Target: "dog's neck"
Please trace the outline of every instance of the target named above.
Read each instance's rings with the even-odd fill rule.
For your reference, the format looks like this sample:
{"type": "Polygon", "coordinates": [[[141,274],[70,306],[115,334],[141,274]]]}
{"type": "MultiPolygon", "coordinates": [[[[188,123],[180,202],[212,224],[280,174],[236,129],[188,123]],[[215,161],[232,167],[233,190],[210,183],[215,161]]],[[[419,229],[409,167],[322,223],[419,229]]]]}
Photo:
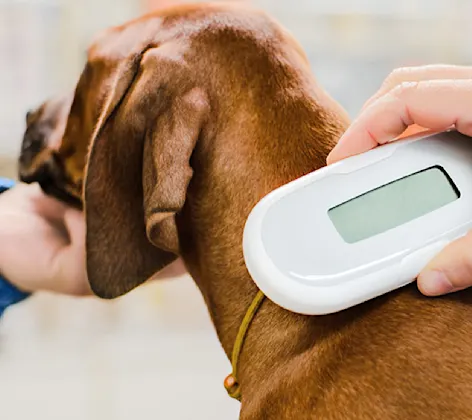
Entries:
{"type": "MultiPolygon", "coordinates": [[[[263,139],[268,143],[259,148],[260,153],[244,158],[245,140],[233,146],[233,155],[239,159],[226,159],[220,168],[215,160],[210,166],[207,161],[194,173],[203,175],[193,179],[189,189],[187,214],[209,222],[207,226],[193,221],[187,223],[184,208],[180,227],[183,249],[183,257],[205,300],[218,335],[226,354],[230,357],[240,324],[258,290],[245,266],[242,251],[242,232],[249,212],[262,197],[274,189],[324,165],[327,154],[346,126],[341,122],[330,124],[320,120],[320,113],[316,112],[304,121],[311,121],[298,131],[287,132],[276,137],[269,135],[263,139]],[[205,199],[193,197],[192,191],[211,191],[205,199]],[[205,172],[208,167],[215,168],[219,171],[226,171],[217,174],[205,172]],[[230,180],[227,173],[234,174],[230,180]],[[279,139],[287,139],[283,144],[279,139]]],[[[313,334],[320,336],[324,334],[326,324],[320,325],[313,332],[313,324],[309,317],[303,317],[284,310],[266,299],[253,320],[243,347],[240,362],[240,380],[246,388],[258,382],[276,363],[280,365],[313,344],[313,334]]]]}

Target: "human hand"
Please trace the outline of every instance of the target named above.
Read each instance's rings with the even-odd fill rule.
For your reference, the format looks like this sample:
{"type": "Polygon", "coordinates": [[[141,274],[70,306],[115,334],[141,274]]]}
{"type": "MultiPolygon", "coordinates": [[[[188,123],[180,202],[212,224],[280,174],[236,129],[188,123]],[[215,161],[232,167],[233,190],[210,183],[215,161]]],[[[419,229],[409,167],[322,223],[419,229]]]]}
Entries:
{"type": "Polygon", "coordinates": [[[28,292],[43,290],[71,295],[82,296],[91,294],[86,274],[85,255],[85,224],[82,212],[69,207],[53,198],[45,195],[37,184],[20,184],[0,195],[0,273],[10,282],[21,290],[28,292]]]}
{"type": "MultiPolygon", "coordinates": [[[[395,70],[386,80],[380,89],[364,106],[359,116],[348,129],[327,158],[327,163],[331,164],[347,157],[359,154],[391,141],[424,131],[443,131],[449,128],[454,128],[465,135],[472,136],[472,67],[438,65],[395,70]]],[[[435,258],[428,264],[418,277],[418,286],[423,295],[436,296],[464,289],[472,285],[472,231],[464,237],[450,244],[435,258]]]]}
{"type": "MultiPolygon", "coordinates": [[[[0,273],[11,283],[23,291],[32,292],[41,290],[76,296],[86,296],[92,294],[88,281],[86,271],[85,240],[85,221],[82,213],[51,197],[45,195],[37,184],[20,184],[0,195],[0,273]]],[[[180,257],[171,264],[155,275],[151,280],[163,280],[187,275],[186,267],[180,257]]]]}

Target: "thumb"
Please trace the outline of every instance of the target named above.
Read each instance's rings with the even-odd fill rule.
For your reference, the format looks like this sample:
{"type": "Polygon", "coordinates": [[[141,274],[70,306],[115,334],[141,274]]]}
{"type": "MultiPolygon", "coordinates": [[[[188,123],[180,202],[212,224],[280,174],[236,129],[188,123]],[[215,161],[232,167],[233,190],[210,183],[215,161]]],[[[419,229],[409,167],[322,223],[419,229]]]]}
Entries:
{"type": "Polygon", "coordinates": [[[70,295],[80,296],[91,295],[91,290],[88,283],[86,270],[85,243],[85,222],[83,213],[72,208],[65,211],[64,220],[65,227],[69,236],[69,243],[58,252],[55,258],[55,267],[56,291],[70,295]]]}
{"type": "Polygon", "coordinates": [[[83,212],[72,208],[68,208],[65,212],[64,217],[64,221],[65,227],[68,233],[71,244],[75,246],[85,246],[85,218],[83,212]]]}
{"type": "Polygon", "coordinates": [[[462,237],[445,247],[425,268],[419,275],[417,280],[420,291],[427,296],[437,296],[461,290],[472,286],[472,232],[469,232],[466,236],[462,237]]]}

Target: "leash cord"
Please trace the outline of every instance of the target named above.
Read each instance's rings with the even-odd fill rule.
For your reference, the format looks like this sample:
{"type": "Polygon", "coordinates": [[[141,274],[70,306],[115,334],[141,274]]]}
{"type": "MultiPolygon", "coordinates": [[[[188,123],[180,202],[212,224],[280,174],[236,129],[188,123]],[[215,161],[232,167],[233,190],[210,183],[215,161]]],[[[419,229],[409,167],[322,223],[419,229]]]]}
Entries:
{"type": "Polygon", "coordinates": [[[259,290],[248,309],[239,328],[239,330],[234,345],[232,353],[232,373],[226,377],[224,384],[229,396],[240,401],[241,399],[241,391],[238,379],[238,370],[239,360],[246,336],[249,328],[253,320],[265,297],[265,295],[259,290]]]}

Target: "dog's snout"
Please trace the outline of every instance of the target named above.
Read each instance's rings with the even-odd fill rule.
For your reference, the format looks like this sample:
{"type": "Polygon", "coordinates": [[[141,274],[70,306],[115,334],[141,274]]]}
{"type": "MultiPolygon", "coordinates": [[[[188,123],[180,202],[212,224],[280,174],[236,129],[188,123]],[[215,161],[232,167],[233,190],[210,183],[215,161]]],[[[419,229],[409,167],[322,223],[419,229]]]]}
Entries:
{"type": "Polygon", "coordinates": [[[40,185],[43,189],[47,189],[49,185],[54,184],[54,164],[52,159],[49,159],[43,163],[43,164],[38,170],[35,175],[35,179],[40,185]]]}
{"type": "Polygon", "coordinates": [[[42,185],[52,181],[53,177],[53,173],[56,172],[53,168],[54,163],[50,157],[38,159],[34,159],[34,155],[37,153],[31,154],[26,151],[22,153],[19,159],[20,163],[20,181],[28,183],[37,182],[42,185]]]}
{"type": "Polygon", "coordinates": [[[42,161],[41,165],[36,168],[35,172],[29,175],[20,176],[22,181],[28,183],[37,182],[46,195],[53,196],[62,201],[77,208],[81,208],[82,206],[81,199],[70,193],[66,187],[71,183],[67,178],[59,158],[54,152],[50,152],[48,157],[42,161]]]}

